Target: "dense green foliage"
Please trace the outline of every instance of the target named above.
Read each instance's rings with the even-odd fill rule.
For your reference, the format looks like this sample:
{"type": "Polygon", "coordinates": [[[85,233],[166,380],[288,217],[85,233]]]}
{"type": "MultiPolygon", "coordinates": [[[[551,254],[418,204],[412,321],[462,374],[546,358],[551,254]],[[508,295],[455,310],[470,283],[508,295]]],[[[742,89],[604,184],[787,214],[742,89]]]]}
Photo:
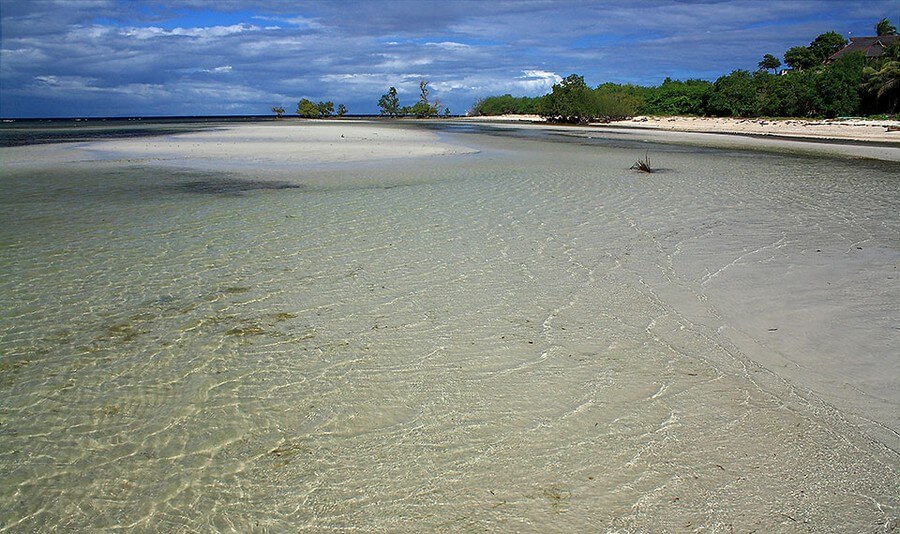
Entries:
{"type": "Polygon", "coordinates": [[[538,109],[540,114],[552,121],[561,122],[586,122],[597,117],[596,109],[598,105],[596,95],[586,84],[583,77],[576,74],[571,74],[559,83],[553,85],[551,93],[543,99],[538,109]]]}
{"type": "Polygon", "coordinates": [[[758,64],[759,70],[771,70],[776,71],[781,65],[781,61],[773,55],[769,54],[765,54],[762,59],[758,64]]]}
{"type": "Polygon", "coordinates": [[[302,118],[326,118],[332,116],[334,113],[334,103],[330,101],[321,101],[317,103],[313,103],[310,99],[303,98],[298,103],[296,114],[302,118]]]}
{"type": "Polygon", "coordinates": [[[811,42],[808,48],[818,63],[825,61],[829,56],[846,46],[848,42],[845,38],[836,32],[832,31],[817,36],[815,40],[811,42]]]}
{"type": "Polygon", "coordinates": [[[473,114],[478,115],[530,114],[537,114],[537,111],[539,98],[519,97],[514,97],[508,93],[504,95],[488,97],[476,102],[472,109],[473,114]]]}
{"type": "Polygon", "coordinates": [[[706,108],[707,114],[717,116],[734,116],[743,117],[754,116],[754,112],[756,95],[754,79],[748,71],[742,70],[736,70],[727,76],[723,76],[716,80],[706,99],[706,108]]]}
{"type": "MultiPolygon", "coordinates": [[[[861,53],[846,54],[835,60],[828,59],[848,43],[841,35],[834,31],[820,34],[807,46],[792,47],[784,53],[784,63],[791,69],[777,73],[782,61],[770,54],[764,55],[756,73],[738,69],[711,82],[701,80],[673,81],[667,77],[660,86],[646,87],[605,83],[591,89],[580,75],[572,74],[553,86],[550,93],[534,98],[505,95],[488,97],[478,101],[469,113],[477,115],[538,114],[553,122],[582,123],[599,120],[614,120],[636,115],[693,115],[747,117],[757,116],[780,117],[834,117],[897,112],[900,104],[900,43],[891,44],[881,58],[867,58],[861,53]]],[[[885,18],[875,26],[879,32],[897,32],[885,18]]]]}
{"type": "Polygon", "coordinates": [[[391,117],[399,116],[400,110],[399,100],[397,95],[397,91],[395,87],[390,87],[387,93],[381,96],[378,105],[380,109],[381,115],[391,117]]]}
{"type": "Polygon", "coordinates": [[[649,115],[706,115],[705,98],[712,86],[711,82],[700,80],[674,81],[667,77],[660,86],[646,89],[643,103],[638,110],[639,113],[649,115]]]}
{"type": "MultiPolygon", "coordinates": [[[[398,95],[395,87],[390,87],[387,93],[383,94],[378,103],[381,115],[389,117],[406,116],[412,116],[418,118],[423,118],[434,117],[439,114],[440,104],[436,99],[434,102],[429,102],[428,97],[429,89],[427,80],[423,80],[419,82],[420,93],[420,97],[416,104],[409,106],[400,106],[398,95]]],[[[444,110],[445,116],[449,116],[449,107],[444,110]]]]}
{"type": "Polygon", "coordinates": [[[436,101],[430,103],[428,99],[428,81],[422,80],[419,85],[420,89],[420,100],[410,109],[410,114],[418,118],[434,117],[434,116],[438,115],[440,104],[436,101]]]}

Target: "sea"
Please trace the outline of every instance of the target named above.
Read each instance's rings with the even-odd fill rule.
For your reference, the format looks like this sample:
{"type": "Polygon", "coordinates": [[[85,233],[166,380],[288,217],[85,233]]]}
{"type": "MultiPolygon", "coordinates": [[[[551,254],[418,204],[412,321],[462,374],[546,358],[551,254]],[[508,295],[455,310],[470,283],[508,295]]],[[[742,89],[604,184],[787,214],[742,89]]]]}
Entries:
{"type": "Polygon", "coordinates": [[[401,123],[478,153],[311,166],[288,170],[205,170],[120,161],[3,166],[3,155],[38,144],[99,142],[131,136],[165,136],[255,121],[187,118],[3,123],[0,138],[0,532],[100,531],[221,532],[677,532],[890,532],[900,518],[900,163],[781,150],[728,149],[645,140],[640,132],[607,134],[575,128],[503,128],[465,123],[401,123]],[[655,171],[647,174],[629,168],[646,157],[655,171]]]}

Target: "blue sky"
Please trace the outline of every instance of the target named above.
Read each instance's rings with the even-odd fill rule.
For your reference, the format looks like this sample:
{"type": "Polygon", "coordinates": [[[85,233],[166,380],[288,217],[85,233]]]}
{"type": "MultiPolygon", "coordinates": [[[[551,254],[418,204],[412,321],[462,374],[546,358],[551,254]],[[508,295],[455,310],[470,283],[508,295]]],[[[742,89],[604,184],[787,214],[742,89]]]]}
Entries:
{"type": "Polygon", "coordinates": [[[345,104],[351,113],[375,113],[379,97],[392,85],[398,89],[402,105],[417,100],[419,80],[429,80],[432,95],[454,113],[464,113],[477,98],[504,93],[533,96],[546,93],[555,82],[573,72],[583,75],[591,86],[605,82],[659,84],[665,77],[714,79],[737,68],[753,70],[764,53],[780,56],[789,47],[807,44],[818,35],[831,29],[847,36],[873,35],[873,25],[884,16],[900,25],[900,0],[671,0],[565,1],[561,0],[417,1],[344,0],[318,1],[216,0],[0,0],[0,117],[50,117],[265,114],[276,104],[293,113],[300,97],[345,104]]]}

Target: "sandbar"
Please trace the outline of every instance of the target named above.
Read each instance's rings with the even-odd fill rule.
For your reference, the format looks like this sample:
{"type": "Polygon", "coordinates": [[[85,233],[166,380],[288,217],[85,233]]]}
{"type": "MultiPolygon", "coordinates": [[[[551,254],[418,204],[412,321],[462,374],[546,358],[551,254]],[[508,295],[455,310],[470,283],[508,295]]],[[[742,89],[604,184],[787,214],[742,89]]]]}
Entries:
{"type": "Polygon", "coordinates": [[[15,147],[0,149],[5,165],[13,167],[103,162],[156,165],[225,170],[270,169],[288,169],[318,164],[389,160],[471,153],[478,150],[442,141],[437,134],[396,123],[388,124],[369,121],[315,121],[283,120],[266,123],[235,124],[186,133],[148,137],[15,147]]]}

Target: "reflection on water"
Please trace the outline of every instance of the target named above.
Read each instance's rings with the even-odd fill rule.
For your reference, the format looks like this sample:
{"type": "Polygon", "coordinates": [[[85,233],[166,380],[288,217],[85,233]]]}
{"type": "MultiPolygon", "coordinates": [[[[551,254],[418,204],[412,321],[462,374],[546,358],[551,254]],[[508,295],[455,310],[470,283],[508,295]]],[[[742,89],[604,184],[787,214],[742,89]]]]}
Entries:
{"type": "Polygon", "coordinates": [[[896,348],[898,238],[896,166],[644,146],[667,172],[648,176],[629,172],[635,150],[469,134],[485,148],[480,155],[269,176],[160,171],[148,168],[79,169],[0,175],[0,525],[15,531],[106,528],[254,530],[648,530],[879,530],[897,518],[897,456],[864,436],[896,447],[896,348]]]}

